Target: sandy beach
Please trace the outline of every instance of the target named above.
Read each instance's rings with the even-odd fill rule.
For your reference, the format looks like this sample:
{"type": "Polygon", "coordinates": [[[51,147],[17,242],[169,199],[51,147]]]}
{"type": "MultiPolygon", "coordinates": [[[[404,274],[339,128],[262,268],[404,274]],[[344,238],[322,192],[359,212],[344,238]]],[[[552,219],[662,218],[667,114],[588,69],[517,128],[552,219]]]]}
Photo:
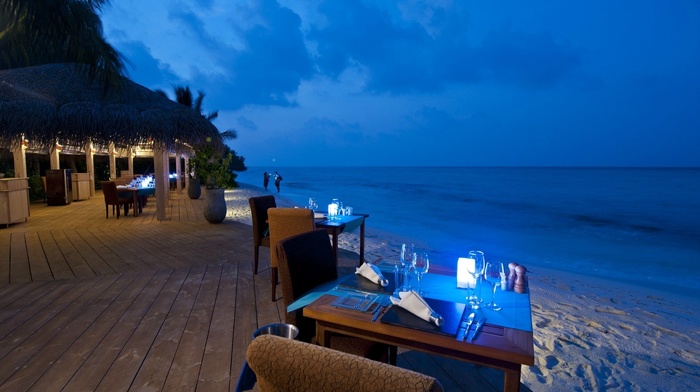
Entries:
{"type": "MultiPolygon", "coordinates": [[[[522,382],[533,391],[684,391],[697,390],[700,382],[700,300],[648,287],[637,286],[539,267],[530,268],[529,276],[533,321],[536,366],[523,368],[522,382]]],[[[405,240],[397,236],[377,230],[368,222],[366,237],[366,259],[397,259],[400,246],[405,240]]],[[[262,193],[256,190],[243,187],[226,193],[228,208],[227,218],[251,225],[248,198],[262,193]]],[[[359,238],[355,232],[339,236],[340,247],[353,251],[358,251],[359,238]]],[[[277,197],[278,207],[293,207],[293,202],[277,197]]]]}

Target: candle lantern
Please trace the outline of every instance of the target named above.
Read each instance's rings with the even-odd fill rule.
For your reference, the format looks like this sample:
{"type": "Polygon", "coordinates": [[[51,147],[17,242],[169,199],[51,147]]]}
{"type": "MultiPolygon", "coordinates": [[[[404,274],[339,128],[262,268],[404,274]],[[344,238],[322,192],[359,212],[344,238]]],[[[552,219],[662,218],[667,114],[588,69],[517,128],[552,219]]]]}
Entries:
{"type": "Polygon", "coordinates": [[[466,288],[468,289],[475,288],[476,284],[476,280],[473,275],[471,275],[469,271],[473,271],[475,268],[475,260],[471,258],[460,257],[458,260],[457,273],[457,288],[466,288]]]}

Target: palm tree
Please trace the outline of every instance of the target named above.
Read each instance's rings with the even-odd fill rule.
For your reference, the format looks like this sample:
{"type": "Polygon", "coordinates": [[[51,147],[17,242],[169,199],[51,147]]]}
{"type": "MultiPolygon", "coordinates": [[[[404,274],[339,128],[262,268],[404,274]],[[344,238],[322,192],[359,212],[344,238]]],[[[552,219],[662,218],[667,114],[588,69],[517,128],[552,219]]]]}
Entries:
{"type": "Polygon", "coordinates": [[[92,79],[99,78],[106,87],[116,85],[119,78],[125,74],[125,61],[121,56],[105,39],[99,14],[105,4],[109,4],[109,0],[0,0],[0,69],[8,69],[55,63],[76,63],[82,65],[82,70],[90,75],[92,79]]]}
{"type": "Polygon", "coordinates": [[[175,86],[174,89],[175,97],[177,102],[191,108],[198,113],[203,117],[210,121],[212,121],[218,117],[218,109],[212,112],[207,114],[203,113],[202,103],[205,95],[202,91],[198,91],[198,95],[196,99],[193,99],[193,96],[189,86],[175,86]]]}
{"type": "MultiPolygon", "coordinates": [[[[195,99],[189,86],[174,86],[173,89],[176,102],[184,105],[190,108],[207,120],[212,121],[218,117],[218,110],[208,113],[204,113],[202,105],[206,93],[199,91],[196,99],[195,99]]],[[[218,133],[222,140],[237,139],[237,131],[230,129],[229,130],[218,133]]],[[[155,91],[165,96],[168,96],[161,90],[155,91]]]]}

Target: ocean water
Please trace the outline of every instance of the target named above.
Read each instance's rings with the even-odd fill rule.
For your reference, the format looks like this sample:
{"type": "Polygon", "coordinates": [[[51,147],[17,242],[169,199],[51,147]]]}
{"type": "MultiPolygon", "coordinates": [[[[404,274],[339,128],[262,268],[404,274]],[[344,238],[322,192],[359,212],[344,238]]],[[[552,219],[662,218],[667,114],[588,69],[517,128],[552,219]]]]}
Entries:
{"type": "MultiPolygon", "coordinates": [[[[408,239],[430,250],[434,262],[446,265],[453,263],[471,249],[483,250],[488,259],[506,262],[514,261],[525,265],[536,275],[538,265],[601,278],[647,286],[654,286],[689,295],[700,295],[700,168],[474,168],[452,167],[286,167],[282,168],[252,168],[239,174],[238,181],[262,189],[262,172],[277,170],[283,177],[280,196],[293,200],[300,206],[306,205],[309,197],[315,197],[322,211],[333,198],[338,198],[356,211],[370,214],[368,229],[375,228],[408,239]]],[[[270,193],[277,194],[271,181],[270,193]]]]}

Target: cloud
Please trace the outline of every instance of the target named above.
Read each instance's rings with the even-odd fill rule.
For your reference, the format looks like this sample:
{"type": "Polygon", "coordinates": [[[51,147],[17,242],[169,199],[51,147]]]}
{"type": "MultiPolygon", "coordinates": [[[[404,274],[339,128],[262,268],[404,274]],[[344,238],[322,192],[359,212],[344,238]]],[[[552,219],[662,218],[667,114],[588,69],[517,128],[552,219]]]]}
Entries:
{"type": "Polygon", "coordinates": [[[170,84],[181,80],[170,66],[154,58],[149,48],[141,41],[124,41],[120,42],[119,49],[129,61],[128,70],[130,78],[138,82],[144,83],[148,81],[148,88],[159,88],[165,90],[170,90],[170,84]]]}
{"type": "Polygon", "coordinates": [[[469,16],[459,2],[440,4],[421,3],[422,17],[416,16],[415,7],[381,8],[377,4],[359,1],[343,2],[328,0],[319,5],[319,11],[325,18],[325,23],[312,26],[307,38],[315,43],[318,53],[316,59],[319,69],[326,75],[337,78],[347,69],[358,68],[365,73],[367,89],[375,92],[400,94],[412,92],[430,92],[441,91],[452,83],[476,83],[493,81],[513,83],[520,86],[548,88],[566,77],[580,61],[574,50],[564,45],[555,43],[549,34],[543,33],[536,34],[504,30],[493,32],[477,45],[470,44],[469,16]]]}
{"type": "Polygon", "coordinates": [[[313,66],[305,46],[300,28],[301,20],[298,15],[288,8],[281,7],[275,0],[262,0],[256,4],[255,14],[264,20],[244,31],[242,38],[245,48],[236,54],[229,68],[232,78],[233,94],[237,96],[237,105],[251,104],[288,106],[293,105],[293,96],[303,79],[311,77],[313,73],[313,66]]]}
{"type": "Polygon", "coordinates": [[[250,119],[244,116],[238,116],[236,119],[236,123],[241,127],[247,130],[249,130],[254,131],[258,129],[258,127],[256,123],[250,119]]]}
{"type": "Polygon", "coordinates": [[[475,57],[480,59],[486,77],[495,81],[536,88],[546,88],[554,85],[566,77],[582,61],[572,48],[554,42],[550,34],[544,33],[536,34],[503,30],[491,32],[484,40],[480,48],[475,51],[475,57]]]}
{"type": "MultiPolygon", "coordinates": [[[[204,90],[207,94],[206,102],[215,102],[218,110],[235,110],[247,105],[255,105],[289,107],[295,105],[295,95],[302,80],[312,77],[314,68],[304,42],[300,17],[290,9],[280,6],[276,0],[261,0],[232,5],[227,2],[207,0],[198,2],[184,1],[158,3],[159,8],[148,10],[153,14],[146,18],[141,15],[146,9],[143,4],[121,5],[114,14],[133,23],[147,24],[154,32],[110,29],[110,35],[114,45],[134,64],[132,78],[150,86],[188,85],[194,90],[204,90]],[[153,71],[159,68],[166,71],[159,76],[153,71]],[[159,48],[157,53],[151,53],[150,46],[159,48]]],[[[118,19],[111,19],[109,26],[118,25],[118,19]]]]}

